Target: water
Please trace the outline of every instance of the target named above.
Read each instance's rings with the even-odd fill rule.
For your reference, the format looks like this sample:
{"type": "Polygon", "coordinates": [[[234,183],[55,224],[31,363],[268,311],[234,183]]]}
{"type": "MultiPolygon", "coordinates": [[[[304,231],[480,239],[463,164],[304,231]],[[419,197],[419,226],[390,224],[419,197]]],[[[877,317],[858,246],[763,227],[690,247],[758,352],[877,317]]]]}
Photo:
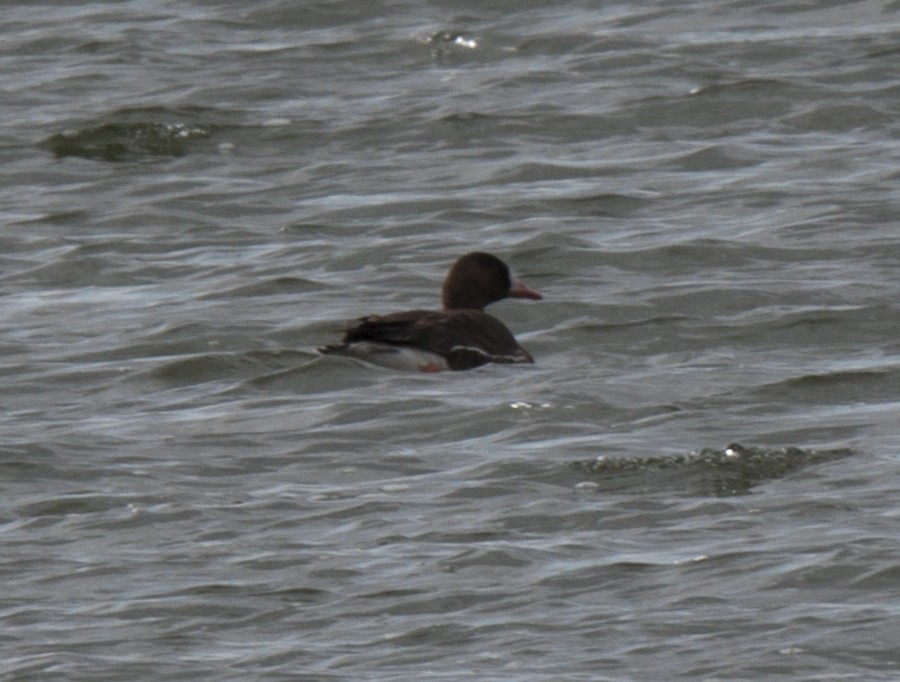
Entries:
{"type": "Polygon", "coordinates": [[[900,602],[897,493],[900,406],[898,44],[897,2],[508,3],[440,2],[172,3],[134,0],[122,3],[6,3],[2,14],[0,304],[2,526],[1,680],[698,680],[897,679],[900,602]],[[538,361],[535,367],[493,367],[459,374],[408,375],[315,355],[315,346],[336,340],[343,322],[366,313],[435,305],[448,263],[473,248],[495,252],[547,298],[493,307],[538,361]]]}

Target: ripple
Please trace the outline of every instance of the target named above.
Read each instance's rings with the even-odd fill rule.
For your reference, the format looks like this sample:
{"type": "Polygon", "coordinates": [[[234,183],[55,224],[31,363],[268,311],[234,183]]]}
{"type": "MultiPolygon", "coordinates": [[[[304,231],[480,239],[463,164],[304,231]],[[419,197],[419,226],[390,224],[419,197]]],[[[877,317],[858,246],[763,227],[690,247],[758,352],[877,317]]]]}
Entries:
{"type": "Polygon", "coordinates": [[[656,483],[663,486],[682,486],[687,481],[696,494],[714,494],[724,496],[749,493],[760,482],[782,477],[807,466],[828,462],[849,456],[853,451],[846,449],[822,450],[803,449],[794,447],[777,449],[753,448],[732,444],[721,450],[706,449],[682,456],[658,456],[627,458],[607,458],[602,456],[591,462],[580,462],[573,464],[576,468],[604,478],[607,487],[610,477],[632,476],[636,475],[648,483],[648,477],[658,479],[656,483]]]}

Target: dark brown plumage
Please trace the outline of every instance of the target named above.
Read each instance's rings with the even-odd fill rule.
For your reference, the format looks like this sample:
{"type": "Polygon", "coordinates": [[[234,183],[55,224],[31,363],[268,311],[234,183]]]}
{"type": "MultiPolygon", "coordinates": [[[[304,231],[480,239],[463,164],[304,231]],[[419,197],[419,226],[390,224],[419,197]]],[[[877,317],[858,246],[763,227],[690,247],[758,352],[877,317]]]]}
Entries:
{"type": "Polygon", "coordinates": [[[346,331],[341,343],[322,347],[319,352],[349,355],[393,366],[411,366],[423,371],[456,370],[470,369],[488,363],[533,363],[531,355],[517,343],[513,335],[503,323],[483,311],[485,306],[508,297],[540,299],[541,295],[512,277],[506,264],[491,254],[476,252],[463,256],[454,263],[445,279],[442,290],[443,311],[416,310],[364,317],[346,331]],[[404,351],[410,359],[409,363],[400,362],[404,351]]]}

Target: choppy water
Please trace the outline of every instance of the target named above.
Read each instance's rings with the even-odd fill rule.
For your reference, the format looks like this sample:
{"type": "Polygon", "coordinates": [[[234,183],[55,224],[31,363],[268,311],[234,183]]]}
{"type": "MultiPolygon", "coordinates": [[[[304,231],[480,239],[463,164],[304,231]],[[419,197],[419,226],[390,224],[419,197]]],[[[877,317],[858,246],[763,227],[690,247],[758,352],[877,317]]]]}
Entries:
{"type": "Polygon", "coordinates": [[[0,49],[0,209],[0,482],[1,680],[896,680],[900,670],[900,556],[897,501],[900,490],[900,168],[900,5],[895,2],[364,2],[4,3],[0,49]],[[440,281],[453,258],[473,248],[498,253],[547,298],[542,303],[504,302],[494,308],[537,359],[536,367],[493,367],[457,374],[411,376],[315,355],[314,346],[334,340],[344,321],[366,313],[436,305],[440,281]]]}

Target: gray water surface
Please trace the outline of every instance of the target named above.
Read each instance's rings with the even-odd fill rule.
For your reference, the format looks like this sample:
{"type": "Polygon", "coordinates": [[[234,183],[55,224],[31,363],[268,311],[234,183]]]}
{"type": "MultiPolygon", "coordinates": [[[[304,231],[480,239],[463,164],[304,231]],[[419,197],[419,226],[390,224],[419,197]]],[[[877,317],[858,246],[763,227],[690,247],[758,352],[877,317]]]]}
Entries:
{"type": "Polygon", "coordinates": [[[134,2],[6,3],[0,16],[0,377],[0,681],[190,680],[896,680],[900,674],[900,556],[897,501],[900,490],[900,169],[900,5],[895,2],[408,2],[134,2]],[[441,279],[455,257],[472,249],[495,252],[546,299],[493,306],[538,362],[534,367],[491,366],[465,373],[403,374],[314,353],[361,314],[437,306],[441,279]]]}

